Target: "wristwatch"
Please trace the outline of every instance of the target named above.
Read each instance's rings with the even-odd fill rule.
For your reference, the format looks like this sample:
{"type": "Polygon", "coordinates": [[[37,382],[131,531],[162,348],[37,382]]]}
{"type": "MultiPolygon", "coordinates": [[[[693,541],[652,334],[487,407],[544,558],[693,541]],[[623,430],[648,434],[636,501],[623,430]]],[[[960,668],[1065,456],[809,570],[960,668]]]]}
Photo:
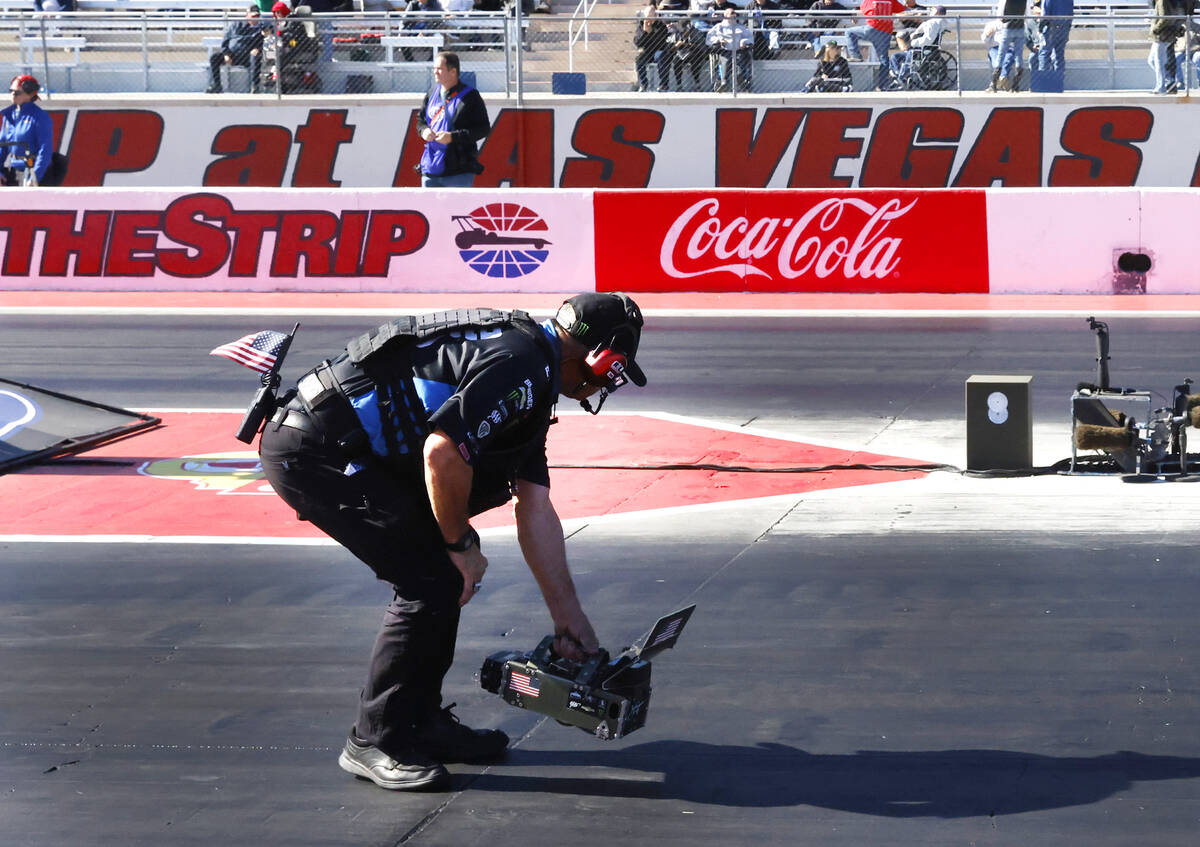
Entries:
{"type": "Polygon", "coordinates": [[[474,528],[468,525],[468,529],[460,538],[453,542],[446,542],[445,547],[448,551],[459,553],[464,553],[473,546],[478,546],[480,542],[479,536],[474,528]]]}

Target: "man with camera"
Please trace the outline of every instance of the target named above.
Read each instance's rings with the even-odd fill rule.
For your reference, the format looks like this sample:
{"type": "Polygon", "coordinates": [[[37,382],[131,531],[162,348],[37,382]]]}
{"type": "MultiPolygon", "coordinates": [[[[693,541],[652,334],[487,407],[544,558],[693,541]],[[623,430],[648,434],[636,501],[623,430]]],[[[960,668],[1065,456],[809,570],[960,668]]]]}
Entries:
{"type": "Polygon", "coordinates": [[[343,352],[302,377],[264,428],[259,448],[265,474],[277,492],[298,513],[351,551],[395,590],[373,651],[356,721],[338,761],[342,769],[389,789],[404,790],[446,787],[446,762],[495,760],[506,752],[508,737],[498,730],[471,730],[442,705],[441,684],[453,660],[460,609],[483,590],[488,563],[469,518],[513,499],[519,545],[553,618],[556,653],[575,662],[599,651],[599,642],[579,602],[567,563],[561,523],[551,501],[545,444],[559,393],[592,410],[589,399],[599,391],[600,401],[628,381],[644,386],[646,379],[635,361],[643,320],[637,305],[624,294],[580,294],[564,302],[553,319],[538,323],[524,313],[474,309],[398,319],[349,342],[343,352]]]}

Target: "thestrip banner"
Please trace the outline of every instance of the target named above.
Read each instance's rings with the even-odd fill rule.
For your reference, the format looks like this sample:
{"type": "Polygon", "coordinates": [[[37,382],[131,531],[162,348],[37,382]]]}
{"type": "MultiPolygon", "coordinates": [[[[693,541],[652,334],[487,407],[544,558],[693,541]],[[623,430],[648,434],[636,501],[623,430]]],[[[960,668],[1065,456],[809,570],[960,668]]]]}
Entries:
{"type": "Polygon", "coordinates": [[[590,289],[594,270],[591,191],[376,190],[360,191],[230,189],[186,192],[132,189],[42,189],[10,194],[16,202],[0,210],[0,289],[326,291],[560,291],[576,278],[590,289]]]}
{"type": "Polygon", "coordinates": [[[595,210],[597,234],[596,277],[600,290],[660,291],[845,292],[988,292],[988,245],[985,191],[724,191],[690,191],[596,192],[595,210]]]}

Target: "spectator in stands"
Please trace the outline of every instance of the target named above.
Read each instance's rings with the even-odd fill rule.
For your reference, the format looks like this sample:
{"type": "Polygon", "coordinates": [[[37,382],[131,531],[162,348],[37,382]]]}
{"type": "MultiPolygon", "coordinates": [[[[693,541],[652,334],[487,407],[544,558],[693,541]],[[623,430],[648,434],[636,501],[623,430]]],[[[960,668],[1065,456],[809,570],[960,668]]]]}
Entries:
{"type": "Polygon", "coordinates": [[[806,37],[817,56],[823,55],[821,48],[823,38],[831,34],[847,23],[848,16],[841,16],[836,13],[843,13],[851,10],[835,0],[813,0],[808,12],[806,23],[806,37]]]}
{"type": "Polygon", "coordinates": [[[867,23],[847,29],[849,58],[864,61],[860,41],[864,40],[870,43],[874,49],[878,63],[875,78],[875,88],[881,90],[886,87],[888,80],[888,57],[894,24],[892,16],[904,13],[908,7],[900,0],[863,0],[859,10],[860,14],[867,17],[867,23]]]}
{"type": "Polygon", "coordinates": [[[1074,0],[1042,0],[1042,18],[1038,23],[1041,36],[1041,46],[1037,55],[1037,67],[1042,71],[1052,70],[1062,72],[1065,68],[1065,47],[1069,37],[1074,9],[1074,0]]]}
{"type": "Polygon", "coordinates": [[[405,22],[403,28],[411,30],[434,29],[440,28],[442,24],[441,18],[432,16],[444,11],[439,0],[409,0],[404,11],[408,13],[417,13],[419,17],[405,22]]]}
{"type": "Polygon", "coordinates": [[[744,9],[753,38],[753,59],[767,59],[772,57],[779,48],[780,44],[779,33],[782,23],[779,17],[766,14],[777,11],[781,7],[773,0],[750,0],[744,9]]]}
{"type": "MultiPolygon", "coordinates": [[[[405,19],[402,24],[402,30],[411,31],[436,30],[442,28],[443,24],[442,18],[436,16],[444,11],[439,0],[410,0],[405,8],[405,19]]],[[[401,52],[405,61],[413,61],[414,57],[410,47],[401,47],[401,52]]],[[[432,56],[432,47],[429,54],[432,56]]],[[[424,52],[424,48],[415,48],[420,49],[424,52]]]]}
{"type": "Polygon", "coordinates": [[[1200,82],[1200,22],[1194,20],[1190,21],[1193,29],[1177,42],[1176,66],[1177,70],[1176,78],[1177,86],[1194,90],[1200,82]],[[1190,64],[1192,72],[1191,79],[1185,82],[1184,76],[1190,64]]]}
{"type": "Polygon", "coordinates": [[[904,0],[905,11],[896,17],[894,21],[894,36],[898,44],[901,37],[911,38],[916,29],[926,20],[927,15],[926,8],[917,4],[916,0],[904,0]]]}
{"type": "Polygon", "coordinates": [[[1155,87],[1151,92],[1155,94],[1173,94],[1178,90],[1175,42],[1185,31],[1185,20],[1186,8],[1181,0],[1154,0],[1154,17],[1150,32],[1152,44],[1149,61],[1155,73],[1155,87]]]}
{"type": "Polygon", "coordinates": [[[804,91],[808,93],[817,92],[845,92],[852,90],[851,68],[842,54],[840,45],[835,42],[829,42],[824,45],[821,59],[813,76],[805,86],[804,91]]]}
{"type": "Polygon", "coordinates": [[[17,75],[10,83],[11,105],[0,111],[0,142],[7,143],[0,148],[3,164],[0,174],[5,185],[20,185],[24,167],[18,169],[10,166],[10,157],[34,159],[32,166],[39,185],[44,181],[53,161],[53,126],[51,118],[36,102],[39,98],[40,86],[37,79],[29,75],[17,75]]]}
{"type": "MultiPolygon", "coordinates": [[[[438,0],[408,0],[408,5],[404,7],[404,19],[400,29],[410,31],[433,30],[442,29],[442,18],[437,17],[439,13],[445,11],[438,0]]],[[[413,50],[407,47],[401,47],[400,52],[404,57],[404,61],[413,61],[413,50]]]]}
{"type": "Polygon", "coordinates": [[[656,64],[658,72],[658,91],[668,91],[669,74],[671,55],[668,45],[668,30],[655,5],[651,3],[640,12],[634,35],[633,42],[636,49],[635,64],[638,92],[646,92],[649,87],[647,66],[652,62],[656,64]]]}
{"type": "Polygon", "coordinates": [[[478,159],[478,143],[490,133],[490,123],[485,104],[478,91],[460,81],[460,60],[456,53],[446,51],[438,54],[433,66],[435,84],[425,97],[417,121],[417,133],[426,143],[419,167],[424,187],[472,187],[476,175],[484,171],[478,159]]]}
{"type": "Polygon", "coordinates": [[[75,0],[34,0],[35,9],[39,12],[51,13],[62,12],[72,12],[76,10],[75,0]]]}
{"type": "MultiPolygon", "coordinates": [[[[1027,15],[1024,20],[1024,47],[1029,53],[1029,68],[1032,76],[1032,71],[1038,68],[1038,56],[1044,43],[1041,28],[1042,9],[1041,0],[1032,0],[1027,15]]],[[[1019,71],[1011,90],[1015,92],[1021,90],[1021,81],[1024,71],[1024,65],[1022,54],[1018,53],[1019,71]]]]}
{"type": "Polygon", "coordinates": [[[753,41],[750,31],[739,23],[736,9],[728,8],[723,11],[721,22],[709,30],[707,37],[707,43],[711,52],[718,60],[718,72],[714,76],[714,89],[718,91],[729,91],[732,83],[736,85],[737,90],[747,90],[750,86],[752,75],[752,57],[751,52],[753,41]]]}
{"type": "Polygon", "coordinates": [[[999,19],[991,19],[985,25],[981,33],[980,40],[985,44],[992,73],[991,80],[986,90],[995,93],[998,89],[999,48],[1002,23],[999,19]]]}
{"type": "Polygon", "coordinates": [[[308,7],[304,5],[297,6],[294,11],[284,0],[280,0],[272,6],[272,14],[275,22],[274,35],[276,54],[276,65],[274,73],[282,93],[311,92],[319,90],[320,81],[315,69],[319,51],[319,45],[313,33],[308,28],[312,23],[308,7]]]}
{"type": "Polygon", "coordinates": [[[1000,22],[998,37],[998,54],[997,63],[993,70],[992,86],[988,90],[1018,90],[1023,73],[1022,53],[1026,37],[1025,22],[1026,0],[997,0],[997,11],[1000,22]]]}
{"type": "Polygon", "coordinates": [[[706,76],[708,54],[705,34],[697,25],[700,20],[692,18],[674,19],[668,27],[667,41],[670,49],[670,62],[676,90],[700,90],[702,79],[706,76]],[[685,89],[684,81],[685,71],[691,74],[691,84],[685,89]]]}
{"type": "Polygon", "coordinates": [[[231,23],[226,29],[220,49],[210,57],[210,83],[206,93],[222,93],[223,89],[220,74],[221,67],[235,65],[249,69],[249,91],[257,94],[261,88],[261,72],[264,43],[264,28],[257,3],[247,9],[245,20],[231,23]]]}
{"type": "Polygon", "coordinates": [[[898,51],[890,56],[889,63],[893,75],[899,78],[906,75],[911,61],[912,51],[930,47],[936,47],[947,30],[946,11],[945,6],[934,6],[927,11],[929,15],[922,24],[907,34],[897,34],[898,51]]]}

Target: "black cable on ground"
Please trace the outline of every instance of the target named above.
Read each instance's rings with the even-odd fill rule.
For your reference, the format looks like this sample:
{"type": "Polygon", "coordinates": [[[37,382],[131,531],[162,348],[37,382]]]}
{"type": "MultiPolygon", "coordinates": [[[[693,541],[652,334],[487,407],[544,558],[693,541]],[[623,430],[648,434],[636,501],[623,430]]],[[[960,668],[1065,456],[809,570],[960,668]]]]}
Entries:
{"type": "MultiPolygon", "coordinates": [[[[963,469],[953,465],[928,463],[916,464],[876,464],[856,463],[803,466],[763,467],[709,463],[615,464],[577,464],[555,463],[548,466],[553,469],[659,471],[696,470],[736,473],[772,473],[797,474],[855,470],[893,472],[947,472],[973,478],[1014,478],[1063,474],[1071,468],[1071,459],[1063,459],[1051,465],[1017,469],[975,470],[963,469]]],[[[1083,473],[1120,473],[1120,467],[1110,459],[1102,457],[1076,459],[1076,471],[1083,473]]]]}

